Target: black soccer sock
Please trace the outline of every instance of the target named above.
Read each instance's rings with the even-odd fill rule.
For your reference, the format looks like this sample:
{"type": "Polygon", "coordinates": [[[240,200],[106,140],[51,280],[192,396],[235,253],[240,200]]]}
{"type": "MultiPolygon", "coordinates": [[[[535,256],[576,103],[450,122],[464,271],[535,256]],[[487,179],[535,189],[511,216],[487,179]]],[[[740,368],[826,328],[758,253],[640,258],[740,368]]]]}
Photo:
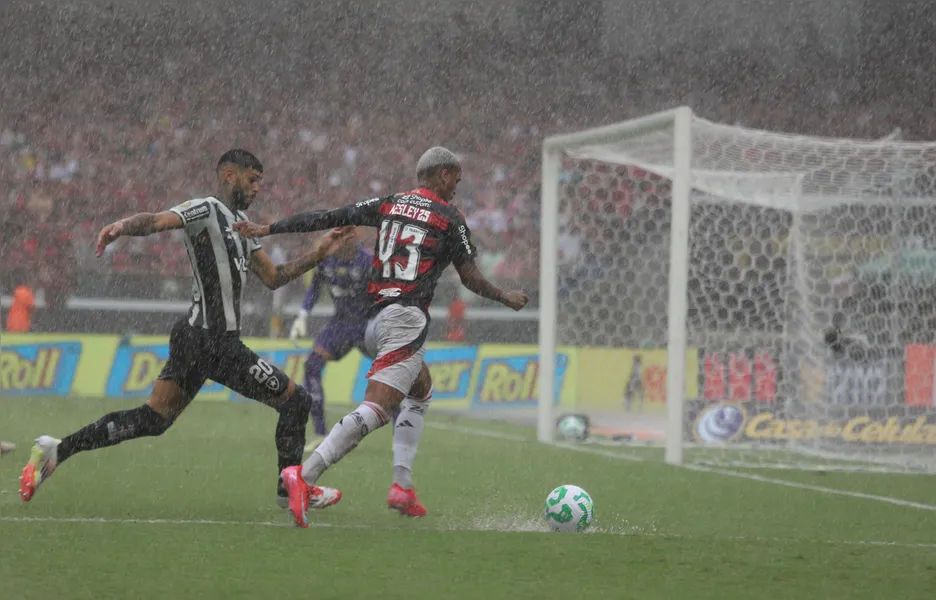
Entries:
{"type": "Polygon", "coordinates": [[[278,465],[279,471],[287,467],[301,464],[306,435],[306,427],[310,408],[313,400],[310,394],[301,386],[295,384],[295,390],[283,407],[279,409],[279,418],[275,432],[275,441],[278,453],[278,465]]]}
{"type": "Polygon", "coordinates": [[[161,416],[149,406],[145,404],[134,409],[110,413],[97,421],[62,439],[57,451],[58,464],[77,453],[112,446],[125,441],[141,437],[162,435],[171,425],[172,421],[161,416]]]}

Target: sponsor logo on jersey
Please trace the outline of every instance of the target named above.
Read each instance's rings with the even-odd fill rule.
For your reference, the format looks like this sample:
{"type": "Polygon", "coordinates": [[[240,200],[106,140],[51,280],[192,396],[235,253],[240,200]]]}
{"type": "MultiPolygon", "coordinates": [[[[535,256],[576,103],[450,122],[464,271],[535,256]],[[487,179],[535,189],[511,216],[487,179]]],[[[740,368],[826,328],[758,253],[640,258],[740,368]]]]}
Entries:
{"type": "Polygon", "coordinates": [[[392,216],[394,215],[398,215],[423,222],[428,222],[431,215],[430,211],[408,204],[395,204],[391,209],[389,214],[392,216]]]}
{"type": "Polygon", "coordinates": [[[188,222],[208,217],[210,210],[208,204],[204,204],[182,211],[182,216],[185,221],[188,222]]]}
{"type": "Polygon", "coordinates": [[[396,199],[397,202],[403,202],[414,205],[424,207],[428,207],[432,205],[433,201],[418,195],[412,194],[408,194],[401,196],[396,199]]]}
{"type": "Polygon", "coordinates": [[[245,257],[235,257],[234,262],[237,269],[242,272],[248,272],[248,259],[245,257]]]}
{"type": "Polygon", "coordinates": [[[459,228],[459,233],[463,244],[465,248],[466,254],[470,256],[472,252],[471,244],[468,238],[466,226],[462,225],[459,228]]]}
{"type": "Polygon", "coordinates": [[[402,290],[399,288],[387,288],[379,291],[379,295],[383,297],[397,297],[402,294],[402,290]]]}
{"type": "Polygon", "coordinates": [[[356,203],[355,207],[362,207],[367,206],[380,201],[379,197],[375,198],[373,198],[361,201],[361,202],[356,203]]]}

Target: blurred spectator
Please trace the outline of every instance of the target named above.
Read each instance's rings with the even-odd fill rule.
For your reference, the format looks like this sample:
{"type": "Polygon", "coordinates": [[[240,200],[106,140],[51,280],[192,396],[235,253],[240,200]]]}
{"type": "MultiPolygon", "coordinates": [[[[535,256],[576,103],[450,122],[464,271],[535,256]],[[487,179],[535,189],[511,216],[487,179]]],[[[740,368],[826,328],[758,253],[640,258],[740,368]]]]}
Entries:
{"type": "MultiPolygon", "coordinates": [[[[374,9],[345,2],[311,3],[296,14],[263,9],[263,18],[251,19],[249,6],[214,5],[220,19],[198,18],[199,5],[153,13],[115,10],[96,5],[61,18],[55,6],[14,1],[0,22],[0,211],[0,273],[6,280],[30,271],[54,308],[82,287],[80,294],[146,296],[187,292],[175,279],[189,277],[185,249],[167,235],[119,240],[99,261],[90,252],[99,227],[130,212],[161,210],[186,199],[212,193],[212,181],[204,175],[220,153],[234,145],[250,147],[266,163],[267,182],[252,219],[265,221],[296,212],[336,206],[412,185],[416,155],[438,142],[462,153],[466,176],[456,199],[478,240],[482,272],[506,285],[535,289],[538,277],[539,159],[543,135],[617,121],[685,103],[715,121],[814,135],[881,137],[901,126],[908,137],[936,138],[936,118],[925,86],[893,92],[895,82],[918,80],[896,68],[855,72],[854,65],[825,50],[823,35],[804,35],[797,50],[809,68],[781,62],[766,53],[712,46],[712,35],[691,36],[652,58],[570,51],[547,36],[505,36],[497,26],[459,15],[456,33],[392,48],[396,32],[374,9]],[[51,40],[39,53],[30,40],[51,40]]],[[[595,172],[602,183],[582,182],[583,187],[612,189],[577,199],[572,210],[615,213],[623,225],[636,202],[662,202],[667,194],[646,194],[632,172],[595,172]]],[[[564,268],[584,263],[582,242],[603,233],[563,229],[558,242],[564,268]]],[[[309,242],[303,236],[283,236],[282,251],[291,256],[309,242]]]]}
{"type": "Polygon", "coordinates": [[[458,297],[449,304],[448,313],[446,335],[447,341],[454,342],[463,342],[465,339],[465,329],[466,325],[465,321],[466,303],[458,297]]]}
{"type": "Polygon", "coordinates": [[[30,331],[31,327],[31,316],[35,306],[35,299],[32,288],[24,284],[16,287],[13,294],[13,301],[7,316],[6,331],[12,333],[26,333],[30,331]]]}

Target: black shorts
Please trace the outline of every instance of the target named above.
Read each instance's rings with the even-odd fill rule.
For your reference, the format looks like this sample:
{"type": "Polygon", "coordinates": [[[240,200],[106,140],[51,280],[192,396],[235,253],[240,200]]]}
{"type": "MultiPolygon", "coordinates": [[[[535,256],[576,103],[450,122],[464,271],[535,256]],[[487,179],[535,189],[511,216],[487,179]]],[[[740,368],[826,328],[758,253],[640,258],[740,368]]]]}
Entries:
{"type": "Polygon", "coordinates": [[[244,344],[236,334],[210,332],[204,329],[193,327],[184,319],[176,323],[171,332],[169,344],[169,358],[157,379],[176,382],[190,399],[194,398],[206,380],[210,379],[248,398],[263,402],[267,402],[279,396],[287,389],[289,378],[278,368],[261,358],[244,344]]]}

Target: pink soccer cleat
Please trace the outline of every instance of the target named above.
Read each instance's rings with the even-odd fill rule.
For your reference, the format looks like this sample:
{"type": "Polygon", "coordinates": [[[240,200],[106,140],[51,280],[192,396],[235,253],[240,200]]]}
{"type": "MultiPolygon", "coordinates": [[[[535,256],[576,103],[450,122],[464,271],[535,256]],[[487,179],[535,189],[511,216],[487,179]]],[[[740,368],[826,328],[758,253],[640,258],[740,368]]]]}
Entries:
{"type": "Polygon", "coordinates": [[[338,489],[314,486],[308,485],[301,476],[301,465],[284,468],[281,474],[283,485],[287,491],[288,507],[293,516],[296,523],[299,527],[308,528],[307,512],[309,508],[324,509],[337,503],[341,500],[342,494],[338,489]]]}
{"type": "Polygon", "coordinates": [[[394,482],[388,493],[387,504],[389,509],[398,511],[402,516],[417,517],[423,517],[427,515],[427,511],[423,504],[419,501],[414,488],[405,489],[394,482]]]}

